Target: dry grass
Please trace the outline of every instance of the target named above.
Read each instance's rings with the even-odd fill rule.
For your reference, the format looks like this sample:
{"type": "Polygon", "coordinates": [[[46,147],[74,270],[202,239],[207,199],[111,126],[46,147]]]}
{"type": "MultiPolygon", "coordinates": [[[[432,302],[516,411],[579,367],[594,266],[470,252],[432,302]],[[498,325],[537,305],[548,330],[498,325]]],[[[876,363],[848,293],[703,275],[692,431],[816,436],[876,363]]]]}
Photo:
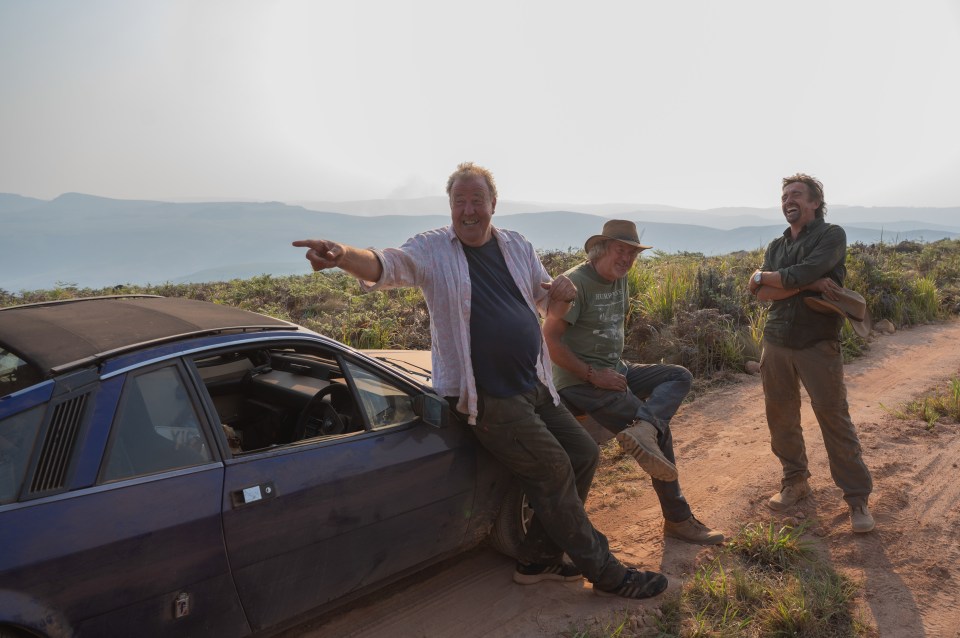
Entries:
{"type": "MultiPolygon", "coordinates": [[[[759,356],[759,339],[765,318],[765,307],[748,294],[744,282],[762,260],[762,250],[715,257],[684,253],[672,254],[655,253],[638,261],[628,277],[633,301],[625,332],[625,358],[634,361],[676,363],[689,367],[700,384],[741,371],[745,361],[759,356]]],[[[284,277],[259,276],[250,279],[196,284],[168,284],[87,289],[64,283],[50,290],[31,291],[16,295],[0,290],[0,306],[59,299],[116,294],[151,294],[198,299],[234,306],[287,319],[358,348],[430,349],[429,316],[420,290],[410,288],[362,295],[355,279],[337,270],[308,275],[284,277]]],[[[874,320],[889,319],[899,328],[960,313],[960,240],[944,240],[930,244],[854,245],[847,251],[848,286],[864,294],[874,320]]],[[[553,276],[583,261],[583,251],[541,253],[543,264],[553,276]]],[[[846,358],[856,357],[867,344],[846,327],[841,337],[846,358]]]]}

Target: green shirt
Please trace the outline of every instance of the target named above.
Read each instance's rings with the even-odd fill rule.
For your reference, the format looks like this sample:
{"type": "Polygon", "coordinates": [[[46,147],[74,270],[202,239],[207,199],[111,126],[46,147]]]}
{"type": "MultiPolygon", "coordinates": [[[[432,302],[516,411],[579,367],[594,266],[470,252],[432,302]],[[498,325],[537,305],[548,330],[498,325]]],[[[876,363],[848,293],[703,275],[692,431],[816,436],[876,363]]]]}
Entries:
{"type": "MultiPolygon", "coordinates": [[[[761,271],[779,271],[784,289],[797,289],[824,277],[829,277],[842,287],[846,272],[845,263],[846,241],[845,233],[841,227],[826,223],[821,217],[806,225],[801,231],[796,240],[792,239],[790,229],[785,230],[783,236],[772,241],[767,248],[761,271]]],[[[838,340],[843,319],[837,314],[822,314],[811,309],[803,301],[804,297],[818,295],[814,292],[802,291],[784,300],[772,302],[764,330],[764,339],[780,346],[797,349],[809,347],[822,340],[838,340]]]]}
{"type": "MultiPolygon", "coordinates": [[[[626,367],[621,360],[624,343],[624,325],[629,305],[626,278],[621,278],[612,282],[603,279],[588,261],[565,272],[577,287],[577,296],[564,318],[569,325],[561,340],[579,358],[596,369],[611,368],[624,372],[626,367]]],[[[572,373],[554,364],[553,369],[555,386],[558,390],[584,382],[572,373]]]]}

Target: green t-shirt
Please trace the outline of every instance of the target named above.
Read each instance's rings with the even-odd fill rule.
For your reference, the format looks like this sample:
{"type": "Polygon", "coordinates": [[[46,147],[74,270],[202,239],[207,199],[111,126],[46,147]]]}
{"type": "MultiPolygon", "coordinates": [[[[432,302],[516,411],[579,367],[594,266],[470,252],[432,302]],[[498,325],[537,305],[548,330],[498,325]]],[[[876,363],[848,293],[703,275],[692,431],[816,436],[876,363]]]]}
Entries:
{"type": "MultiPolygon", "coordinates": [[[[629,302],[625,277],[610,283],[598,275],[590,263],[586,262],[569,270],[565,273],[577,287],[577,296],[564,318],[569,325],[562,338],[562,342],[582,360],[597,369],[612,368],[624,373],[626,367],[620,359],[624,346],[624,326],[629,302]]],[[[558,390],[566,387],[584,383],[580,378],[554,364],[553,369],[555,386],[558,390]]]]}

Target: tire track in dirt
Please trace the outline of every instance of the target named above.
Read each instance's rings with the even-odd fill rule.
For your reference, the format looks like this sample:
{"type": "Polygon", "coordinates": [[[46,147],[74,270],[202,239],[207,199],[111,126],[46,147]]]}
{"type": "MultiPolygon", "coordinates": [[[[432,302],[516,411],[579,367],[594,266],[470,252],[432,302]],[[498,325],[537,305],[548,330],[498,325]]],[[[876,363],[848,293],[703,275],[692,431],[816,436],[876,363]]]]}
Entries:
{"type": "MultiPolygon", "coordinates": [[[[890,521],[883,524],[898,533],[898,542],[889,542],[888,547],[897,549],[896,554],[888,549],[893,571],[902,577],[904,585],[917,594],[915,600],[926,633],[914,635],[953,636],[960,626],[960,587],[957,582],[960,572],[960,544],[957,540],[956,531],[960,518],[957,513],[957,503],[960,499],[960,473],[957,460],[960,456],[960,438],[955,427],[951,433],[945,426],[942,433],[925,431],[917,424],[919,431],[915,437],[900,437],[902,447],[919,448],[927,454],[909,469],[902,468],[878,480],[878,489],[893,496],[886,501],[894,511],[890,521]]],[[[880,613],[881,624],[885,615],[892,611],[885,606],[880,613]]],[[[867,560],[867,578],[871,577],[870,569],[874,566],[867,560]]],[[[899,451],[894,447],[888,451],[895,454],[899,451]]]]}
{"type": "Polygon", "coordinates": [[[834,508],[836,525],[829,531],[827,546],[839,569],[861,580],[866,592],[863,608],[882,636],[898,638],[957,636],[960,625],[960,589],[956,580],[960,577],[960,545],[955,538],[960,519],[956,504],[960,498],[960,473],[956,464],[960,454],[960,440],[957,425],[941,425],[928,432],[923,422],[898,420],[891,415],[899,406],[934,387],[944,390],[948,379],[960,372],[960,331],[956,322],[940,326],[924,326],[883,340],[881,357],[868,356],[848,367],[848,382],[853,418],[860,426],[865,459],[873,472],[875,486],[871,502],[879,528],[874,534],[852,539],[843,529],[846,515],[842,507],[834,508]],[[855,407],[858,397],[864,397],[862,406],[855,407]]]}

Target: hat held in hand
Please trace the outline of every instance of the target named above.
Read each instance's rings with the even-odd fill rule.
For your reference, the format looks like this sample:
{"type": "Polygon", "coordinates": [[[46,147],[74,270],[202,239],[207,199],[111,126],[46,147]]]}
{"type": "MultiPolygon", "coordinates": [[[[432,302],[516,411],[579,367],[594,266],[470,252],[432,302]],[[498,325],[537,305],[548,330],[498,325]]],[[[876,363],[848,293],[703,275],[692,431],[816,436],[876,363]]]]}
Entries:
{"type": "Polygon", "coordinates": [[[627,220],[609,220],[604,223],[602,231],[600,235],[594,235],[587,239],[585,243],[585,251],[589,252],[592,246],[599,241],[607,239],[611,239],[619,241],[642,250],[648,249],[653,247],[640,244],[640,239],[638,235],[635,223],[627,220]]]}
{"type": "Polygon", "coordinates": [[[867,338],[871,330],[871,318],[864,299],[858,292],[842,287],[837,293],[838,299],[834,300],[822,296],[813,296],[805,297],[804,302],[812,309],[823,314],[838,314],[849,320],[852,328],[861,338],[867,338]]]}

